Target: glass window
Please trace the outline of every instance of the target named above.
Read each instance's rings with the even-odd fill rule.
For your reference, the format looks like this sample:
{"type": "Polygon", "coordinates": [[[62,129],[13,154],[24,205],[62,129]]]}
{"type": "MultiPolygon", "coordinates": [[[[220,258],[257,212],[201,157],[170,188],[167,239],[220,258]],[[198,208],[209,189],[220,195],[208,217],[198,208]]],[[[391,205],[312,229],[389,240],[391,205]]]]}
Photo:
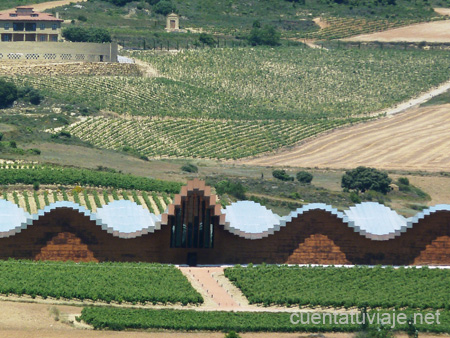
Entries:
{"type": "Polygon", "coordinates": [[[56,30],[57,28],[57,24],[52,24],[52,30],[56,30]]]}
{"type": "Polygon", "coordinates": [[[41,35],[40,37],[40,41],[47,41],[47,37],[45,35],[41,35]]]}
{"type": "Polygon", "coordinates": [[[23,31],[24,29],[24,23],[13,23],[13,30],[16,31],[23,31]]]}
{"type": "Polygon", "coordinates": [[[40,29],[43,30],[45,29],[45,23],[41,23],[40,25],[40,29]]]}
{"type": "Polygon", "coordinates": [[[25,31],[36,31],[36,23],[26,23],[25,26],[25,31]]]}
{"type": "Polygon", "coordinates": [[[0,39],[4,42],[7,42],[11,41],[11,35],[9,34],[2,34],[1,37],[3,39],[0,39]]]}
{"type": "Polygon", "coordinates": [[[57,42],[58,37],[56,36],[58,35],[52,35],[51,39],[53,42],[57,42]]]}
{"type": "Polygon", "coordinates": [[[4,25],[4,29],[7,30],[9,30],[10,26],[10,23],[5,23],[4,25]]]}

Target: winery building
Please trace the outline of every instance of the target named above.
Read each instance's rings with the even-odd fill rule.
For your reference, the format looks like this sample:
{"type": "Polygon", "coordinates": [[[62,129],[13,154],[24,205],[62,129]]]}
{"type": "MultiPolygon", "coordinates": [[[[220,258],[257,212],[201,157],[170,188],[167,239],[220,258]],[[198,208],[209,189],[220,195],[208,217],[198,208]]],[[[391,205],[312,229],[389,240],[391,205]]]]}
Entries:
{"type": "Polygon", "coordinates": [[[1,42],[56,42],[61,40],[61,26],[62,20],[50,14],[35,12],[32,7],[26,6],[18,6],[14,12],[0,14],[0,26],[1,42]]]}
{"type": "Polygon", "coordinates": [[[409,218],[405,218],[389,208],[375,202],[364,202],[341,212],[328,205],[318,203],[306,205],[282,217],[253,201],[241,201],[222,208],[208,186],[203,181],[193,180],[183,187],[164,213],[157,216],[130,200],[119,200],[108,203],[94,213],[73,202],[60,201],[46,206],[35,214],[29,214],[10,201],[0,200],[0,260],[12,257],[20,259],[90,261],[137,261],[195,265],[200,264],[244,264],[248,263],[297,264],[333,264],[450,265],[450,205],[443,204],[428,208],[409,218]]]}

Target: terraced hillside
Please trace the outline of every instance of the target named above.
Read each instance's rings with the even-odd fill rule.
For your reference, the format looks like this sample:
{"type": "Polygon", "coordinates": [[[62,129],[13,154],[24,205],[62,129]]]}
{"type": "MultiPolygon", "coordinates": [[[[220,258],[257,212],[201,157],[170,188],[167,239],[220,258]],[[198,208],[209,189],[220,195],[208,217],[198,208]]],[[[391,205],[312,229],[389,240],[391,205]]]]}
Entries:
{"type": "Polygon", "coordinates": [[[119,113],[114,118],[88,118],[62,129],[98,147],[119,150],[131,150],[146,156],[172,156],[232,159],[254,155],[292,145],[306,138],[324,131],[370,119],[382,114],[383,110],[450,79],[449,61],[446,53],[438,51],[366,50],[312,50],[295,47],[274,49],[266,48],[240,48],[186,51],[175,54],[148,52],[132,54],[156,68],[161,76],[152,78],[130,77],[113,77],[56,76],[48,77],[16,76],[15,81],[21,85],[31,85],[39,89],[48,97],[75,105],[81,103],[105,112],[119,113]]]}

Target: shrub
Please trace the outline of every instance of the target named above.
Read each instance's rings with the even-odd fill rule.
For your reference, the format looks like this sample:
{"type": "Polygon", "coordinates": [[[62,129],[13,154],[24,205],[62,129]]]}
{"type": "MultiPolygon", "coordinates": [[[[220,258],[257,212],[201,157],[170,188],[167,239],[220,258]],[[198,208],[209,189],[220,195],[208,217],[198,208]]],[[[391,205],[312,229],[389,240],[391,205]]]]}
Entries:
{"type": "Polygon", "coordinates": [[[288,175],[285,170],[281,169],[275,169],[277,170],[273,170],[272,174],[274,178],[276,178],[283,181],[293,181],[294,179],[294,178],[288,175]]]}
{"type": "Polygon", "coordinates": [[[401,177],[398,179],[398,183],[404,185],[408,186],[409,184],[409,179],[405,177],[401,177]]]}
{"type": "Polygon", "coordinates": [[[17,145],[15,141],[10,141],[9,144],[10,148],[17,148],[17,145]]]}
{"type": "Polygon", "coordinates": [[[349,196],[351,201],[356,204],[361,203],[361,200],[359,196],[356,192],[352,191],[349,196]]]}
{"type": "Polygon", "coordinates": [[[84,22],[88,21],[87,20],[87,17],[83,15],[79,15],[77,18],[77,20],[84,22]]]}
{"type": "Polygon", "coordinates": [[[276,30],[273,26],[267,25],[261,28],[254,24],[254,25],[248,38],[249,43],[254,46],[261,45],[277,46],[280,45],[280,33],[276,31],[276,30]]]}
{"type": "Polygon", "coordinates": [[[345,173],[342,177],[341,184],[342,188],[352,190],[363,192],[367,190],[373,190],[385,194],[391,190],[389,186],[392,181],[385,172],[380,171],[374,168],[360,166],[355,169],[347,171],[345,173]]]}
{"type": "Polygon", "coordinates": [[[219,182],[215,185],[216,192],[220,195],[227,194],[228,194],[240,199],[245,199],[245,188],[241,183],[237,182],[232,182],[227,180],[223,180],[219,182]]]}
{"type": "Polygon", "coordinates": [[[29,101],[31,104],[38,105],[40,104],[43,98],[40,93],[40,92],[34,89],[29,93],[29,101]]]}
{"type": "Polygon", "coordinates": [[[160,1],[154,6],[154,9],[155,13],[165,15],[167,15],[173,12],[175,12],[177,11],[176,7],[169,1],[164,0],[160,1]]]}
{"type": "Polygon", "coordinates": [[[211,34],[203,33],[202,32],[199,36],[199,42],[207,45],[212,47],[213,46],[216,44],[216,40],[214,38],[211,34]]]}
{"type": "Polygon", "coordinates": [[[313,175],[310,173],[305,171],[301,171],[296,174],[296,176],[297,180],[302,183],[308,184],[311,183],[312,179],[313,179],[313,175]]]}
{"type": "Polygon", "coordinates": [[[197,173],[198,171],[198,167],[191,163],[190,163],[183,165],[181,168],[182,171],[192,173],[197,173]]]}
{"type": "Polygon", "coordinates": [[[225,335],[225,338],[240,338],[240,334],[239,336],[235,331],[231,331],[225,335]]]}
{"type": "Polygon", "coordinates": [[[34,182],[33,185],[33,190],[38,191],[40,187],[40,183],[38,182],[34,182]]]}
{"type": "Polygon", "coordinates": [[[18,93],[16,85],[12,82],[7,81],[3,79],[0,79],[0,109],[5,108],[11,105],[18,97],[18,93]]]}

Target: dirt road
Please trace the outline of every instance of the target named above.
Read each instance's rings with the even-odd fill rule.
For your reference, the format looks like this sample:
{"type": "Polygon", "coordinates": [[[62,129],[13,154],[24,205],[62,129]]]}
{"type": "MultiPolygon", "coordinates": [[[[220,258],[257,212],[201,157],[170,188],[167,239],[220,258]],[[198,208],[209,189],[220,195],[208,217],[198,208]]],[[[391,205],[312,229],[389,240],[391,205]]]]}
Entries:
{"type": "MultiPolygon", "coordinates": [[[[86,0],[60,0],[56,1],[51,1],[45,2],[38,4],[30,4],[30,6],[33,6],[34,10],[40,12],[44,11],[45,10],[70,4],[70,3],[74,3],[88,1],[86,0]]],[[[9,12],[15,10],[13,9],[6,9],[8,10],[4,10],[0,11],[0,13],[4,13],[9,12]]]]}
{"type": "Polygon", "coordinates": [[[288,150],[283,151],[276,154],[240,161],[240,163],[255,165],[291,166],[329,168],[351,168],[362,165],[385,169],[405,170],[448,171],[450,167],[450,139],[449,135],[450,125],[450,105],[443,105],[415,109],[406,113],[391,116],[367,123],[335,131],[288,150]]]}

